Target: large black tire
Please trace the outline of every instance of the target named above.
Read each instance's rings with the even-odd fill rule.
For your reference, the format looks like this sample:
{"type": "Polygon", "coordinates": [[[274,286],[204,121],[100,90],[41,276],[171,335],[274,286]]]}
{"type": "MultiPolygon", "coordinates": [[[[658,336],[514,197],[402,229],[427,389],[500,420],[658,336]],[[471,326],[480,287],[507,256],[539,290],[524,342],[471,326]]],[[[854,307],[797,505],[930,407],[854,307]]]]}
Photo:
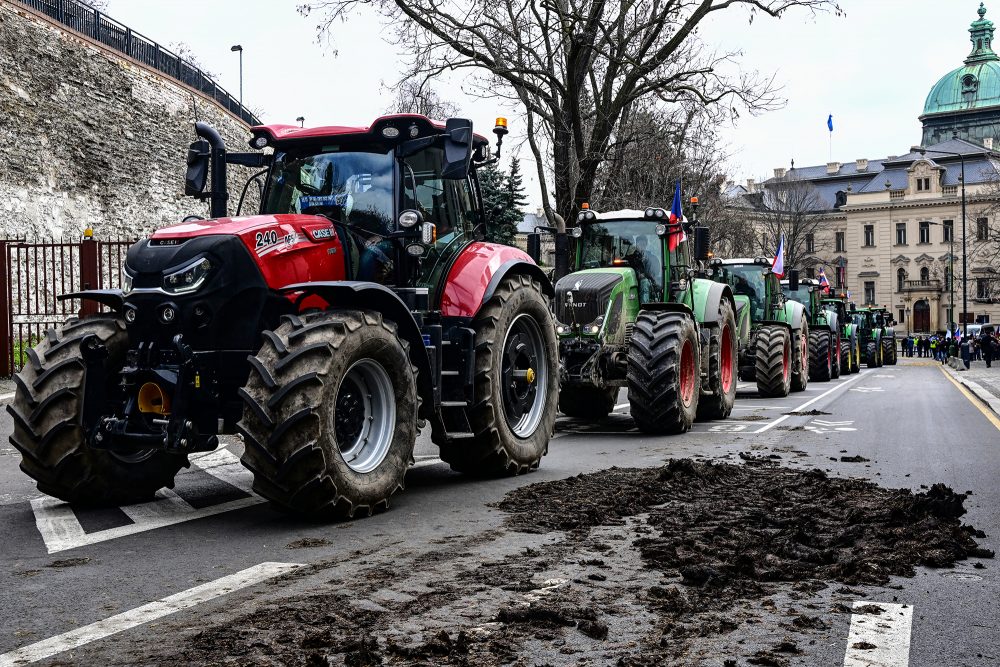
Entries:
{"type": "Polygon", "coordinates": [[[847,340],[841,339],[840,344],[840,369],[842,375],[849,375],[855,372],[853,361],[854,350],[850,339],[847,340]]]}
{"type": "Polygon", "coordinates": [[[765,325],[758,331],[756,339],[755,371],[758,393],[763,397],[787,397],[791,390],[792,347],[790,334],[787,328],[776,325],[765,325]]]}
{"type": "Polygon", "coordinates": [[[590,387],[563,387],[559,394],[559,411],[570,417],[592,421],[599,421],[606,418],[613,411],[619,387],[604,388],[590,387]]]}
{"type": "Polygon", "coordinates": [[[9,442],[22,454],[21,469],[36,481],[39,491],[68,502],[89,505],[123,505],[150,500],[159,489],[173,486],[176,472],[187,463],[187,457],[151,450],[132,456],[122,456],[87,446],[80,423],[86,368],[79,345],[87,335],[96,335],[105,345],[109,354],[104,363],[110,387],[117,384],[128,347],[128,335],[123,321],[115,317],[97,316],[84,319],[71,319],[57,329],[49,331],[39,344],[28,352],[29,362],[15,378],[17,388],[13,402],[8,408],[15,425],[9,442]]]}
{"type": "Polygon", "coordinates": [[[818,382],[825,382],[831,380],[833,373],[833,365],[835,361],[833,354],[832,339],[831,332],[824,330],[815,330],[810,333],[810,370],[809,374],[811,379],[818,382]]]}
{"type": "Polygon", "coordinates": [[[719,326],[714,328],[710,332],[708,367],[708,393],[700,396],[697,409],[697,421],[725,419],[731,414],[735,402],[737,385],[738,369],[737,334],[733,308],[728,300],[722,299],[719,306],[719,326]]]}
{"type": "Polygon", "coordinates": [[[254,475],[254,490],[280,507],[312,517],[326,519],[366,516],[388,507],[390,496],[403,488],[404,476],[413,459],[419,401],[416,386],[416,369],[409,360],[407,343],[398,337],[395,325],[373,311],[332,311],[284,318],[277,330],[264,332],[264,345],[251,360],[252,371],[247,386],[239,391],[245,403],[244,415],[238,426],[246,444],[242,462],[254,475]]]}
{"type": "Polygon", "coordinates": [[[807,387],[809,379],[809,369],[810,365],[809,356],[809,333],[808,326],[804,320],[801,329],[797,331],[793,330],[792,343],[793,353],[792,358],[793,362],[791,380],[791,390],[797,392],[804,391],[807,387]]]}
{"type": "Polygon", "coordinates": [[[883,355],[883,363],[886,365],[896,365],[896,342],[894,338],[882,339],[883,355]]]}
{"type": "Polygon", "coordinates": [[[547,301],[540,284],[526,275],[516,275],[502,280],[491,299],[480,309],[472,325],[475,330],[476,368],[474,382],[474,402],[469,412],[470,424],[475,435],[472,440],[458,440],[441,446],[441,458],[457,471],[478,476],[516,475],[534,470],[547,452],[557,413],[559,390],[558,346],[547,301]],[[516,379],[515,373],[524,375],[530,366],[534,376],[532,380],[516,379]],[[541,349],[532,351],[535,336],[541,344],[541,349]]]}
{"type": "Polygon", "coordinates": [[[698,337],[694,320],[684,313],[672,312],[641,311],[635,323],[628,354],[628,396],[632,416],[641,432],[652,434],[673,434],[687,432],[695,420],[700,391],[700,353],[698,337]]]}
{"type": "Polygon", "coordinates": [[[841,375],[842,363],[841,359],[842,349],[841,337],[839,332],[835,333],[831,333],[831,355],[832,359],[831,366],[831,379],[838,379],[841,375]]]}
{"type": "Polygon", "coordinates": [[[880,351],[878,342],[871,341],[867,343],[866,356],[866,364],[868,368],[875,368],[881,365],[879,362],[879,353],[880,351]]]}

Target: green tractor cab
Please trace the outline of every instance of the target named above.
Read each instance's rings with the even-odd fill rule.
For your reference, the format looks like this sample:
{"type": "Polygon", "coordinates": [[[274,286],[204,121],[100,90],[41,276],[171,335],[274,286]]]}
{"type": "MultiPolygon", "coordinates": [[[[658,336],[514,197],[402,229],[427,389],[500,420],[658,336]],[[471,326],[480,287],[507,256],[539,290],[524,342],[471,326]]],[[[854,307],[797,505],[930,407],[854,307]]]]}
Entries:
{"type": "Polygon", "coordinates": [[[640,430],[647,433],[677,433],[687,431],[695,419],[720,419],[731,413],[736,391],[736,364],[735,305],[730,288],[695,277],[696,262],[709,251],[707,229],[684,222],[670,223],[668,211],[658,208],[598,213],[585,208],[578,217],[569,272],[556,283],[554,307],[561,362],[560,410],[568,416],[595,420],[604,418],[612,411],[619,388],[627,387],[632,416],[640,430]],[[694,232],[696,242],[686,241],[686,233],[694,232]]]}
{"type": "Polygon", "coordinates": [[[714,281],[727,285],[732,289],[736,303],[737,330],[739,334],[739,373],[742,380],[756,382],[759,394],[766,397],[785,397],[792,391],[806,390],[809,376],[809,322],[802,304],[785,298],[777,277],[771,270],[771,260],[764,257],[718,260],[713,260],[707,273],[714,281]]]}
{"type": "Polygon", "coordinates": [[[859,372],[862,361],[862,355],[859,334],[859,328],[848,308],[847,294],[842,292],[835,295],[826,296],[821,299],[822,308],[836,314],[840,330],[840,373],[845,375],[859,372]]]}
{"type": "Polygon", "coordinates": [[[898,359],[897,346],[894,328],[895,322],[893,315],[887,307],[871,307],[875,322],[875,326],[879,328],[881,333],[880,340],[882,357],[884,365],[896,365],[898,359]]]}
{"type": "Polygon", "coordinates": [[[882,339],[886,329],[883,325],[882,308],[874,306],[869,306],[858,308],[852,304],[851,316],[858,329],[859,343],[863,357],[868,368],[875,368],[883,366],[885,362],[885,346],[882,339]]]}
{"type": "Polygon", "coordinates": [[[816,279],[797,280],[797,272],[791,271],[789,280],[780,281],[785,298],[803,304],[809,324],[809,378],[814,381],[823,382],[839,378],[842,369],[840,318],[836,309],[827,309],[823,301],[825,287],[816,279]]]}

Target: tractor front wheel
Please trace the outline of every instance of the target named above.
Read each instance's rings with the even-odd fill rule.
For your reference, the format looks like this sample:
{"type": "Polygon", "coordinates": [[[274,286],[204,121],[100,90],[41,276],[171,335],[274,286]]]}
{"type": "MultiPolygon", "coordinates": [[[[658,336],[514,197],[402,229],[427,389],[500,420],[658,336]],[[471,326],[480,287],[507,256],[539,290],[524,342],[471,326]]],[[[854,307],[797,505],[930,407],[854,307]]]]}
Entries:
{"type": "Polygon", "coordinates": [[[810,332],[810,378],[815,381],[822,382],[828,381],[832,378],[834,361],[831,332],[819,330],[810,332]]]}
{"type": "Polygon", "coordinates": [[[809,377],[809,368],[810,364],[809,355],[809,333],[808,326],[803,322],[801,329],[793,332],[793,363],[791,383],[791,389],[796,392],[803,391],[807,388],[809,377]]]}
{"type": "Polygon", "coordinates": [[[576,387],[570,386],[561,388],[559,395],[559,411],[570,417],[592,421],[599,421],[606,418],[613,411],[619,387],[604,388],[594,387],[576,387]]]}
{"type": "Polygon", "coordinates": [[[502,281],[492,298],[481,308],[472,325],[475,330],[475,353],[474,404],[469,410],[469,419],[474,435],[473,440],[459,440],[441,447],[441,458],[457,471],[479,476],[516,475],[535,469],[547,451],[557,412],[559,392],[557,343],[546,298],[539,283],[526,275],[515,275],[502,281]]]}
{"type": "Polygon", "coordinates": [[[628,395],[632,416],[641,432],[653,434],[674,434],[688,431],[696,416],[700,390],[700,374],[699,343],[694,320],[685,313],[642,311],[636,320],[628,354],[628,395]]]}
{"type": "Polygon", "coordinates": [[[366,517],[389,506],[389,498],[403,487],[405,473],[413,460],[418,404],[416,370],[409,358],[407,344],[398,337],[396,327],[378,313],[366,311],[334,311],[287,317],[276,330],[264,332],[265,343],[251,362],[252,371],[248,383],[240,392],[245,403],[244,416],[238,427],[247,445],[241,462],[254,474],[254,490],[281,508],[323,519],[366,517]]]}
{"type": "Polygon", "coordinates": [[[790,332],[784,327],[776,325],[765,325],[758,331],[756,342],[755,374],[759,394],[763,397],[787,397],[791,390],[792,349],[790,332]]]}
{"type": "Polygon", "coordinates": [[[868,368],[875,368],[879,366],[879,356],[880,348],[879,343],[872,341],[867,344],[866,355],[866,364],[868,368]]]}
{"type": "Polygon", "coordinates": [[[831,334],[831,354],[832,358],[831,365],[831,379],[837,379],[841,376],[842,364],[842,349],[841,338],[839,333],[831,334]]]}
{"type": "Polygon", "coordinates": [[[58,329],[50,330],[38,345],[27,352],[29,362],[15,378],[17,388],[13,402],[8,408],[15,425],[9,442],[22,454],[21,469],[36,481],[39,491],[71,503],[94,505],[126,505],[150,500],[159,489],[173,486],[176,472],[187,463],[187,457],[150,449],[126,455],[90,447],[80,422],[86,381],[86,367],[80,344],[87,336],[96,336],[109,353],[103,363],[109,391],[119,382],[129,342],[124,322],[116,317],[96,316],[83,319],[71,319],[58,329]]]}
{"type": "Polygon", "coordinates": [[[711,420],[724,419],[730,415],[733,409],[736,396],[738,369],[738,360],[735,317],[732,306],[728,300],[722,299],[719,306],[719,326],[711,331],[710,336],[708,366],[708,388],[710,392],[699,397],[697,412],[697,420],[711,420]]]}

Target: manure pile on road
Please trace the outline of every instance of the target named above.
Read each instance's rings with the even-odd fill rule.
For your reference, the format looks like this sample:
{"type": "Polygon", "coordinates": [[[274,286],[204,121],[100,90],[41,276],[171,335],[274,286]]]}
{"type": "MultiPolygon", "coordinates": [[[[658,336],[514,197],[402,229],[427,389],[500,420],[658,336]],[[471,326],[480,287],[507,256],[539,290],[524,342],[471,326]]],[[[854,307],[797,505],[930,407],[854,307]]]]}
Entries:
{"type": "Polygon", "coordinates": [[[141,650],[131,657],[146,664],[279,665],[520,665],[575,664],[634,666],[659,665],[768,665],[817,664],[812,645],[827,646],[845,631],[852,602],[869,595],[857,587],[888,584],[891,576],[913,576],[915,566],[947,567],[966,557],[993,557],[974,540],[984,534],[961,523],[965,497],[940,484],[923,493],[885,489],[865,481],[831,478],[821,471],[795,471],[764,462],[735,465],[676,460],[659,469],[615,469],[522,487],[510,493],[497,505],[508,514],[506,530],[435,540],[432,551],[406,545],[319,568],[315,586],[184,638],[164,655],[141,650]]]}

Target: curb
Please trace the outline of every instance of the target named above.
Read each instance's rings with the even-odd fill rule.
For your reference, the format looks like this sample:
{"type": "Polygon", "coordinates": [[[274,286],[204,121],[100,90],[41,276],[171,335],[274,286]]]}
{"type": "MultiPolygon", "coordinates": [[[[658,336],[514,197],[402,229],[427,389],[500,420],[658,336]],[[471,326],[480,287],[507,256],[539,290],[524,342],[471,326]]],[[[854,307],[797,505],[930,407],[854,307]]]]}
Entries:
{"type": "Polygon", "coordinates": [[[977,398],[993,411],[996,415],[1000,416],[1000,398],[993,396],[990,392],[974,381],[968,380],[949,366],[947,372],[961,384],[974,394],[977,398]]]}

